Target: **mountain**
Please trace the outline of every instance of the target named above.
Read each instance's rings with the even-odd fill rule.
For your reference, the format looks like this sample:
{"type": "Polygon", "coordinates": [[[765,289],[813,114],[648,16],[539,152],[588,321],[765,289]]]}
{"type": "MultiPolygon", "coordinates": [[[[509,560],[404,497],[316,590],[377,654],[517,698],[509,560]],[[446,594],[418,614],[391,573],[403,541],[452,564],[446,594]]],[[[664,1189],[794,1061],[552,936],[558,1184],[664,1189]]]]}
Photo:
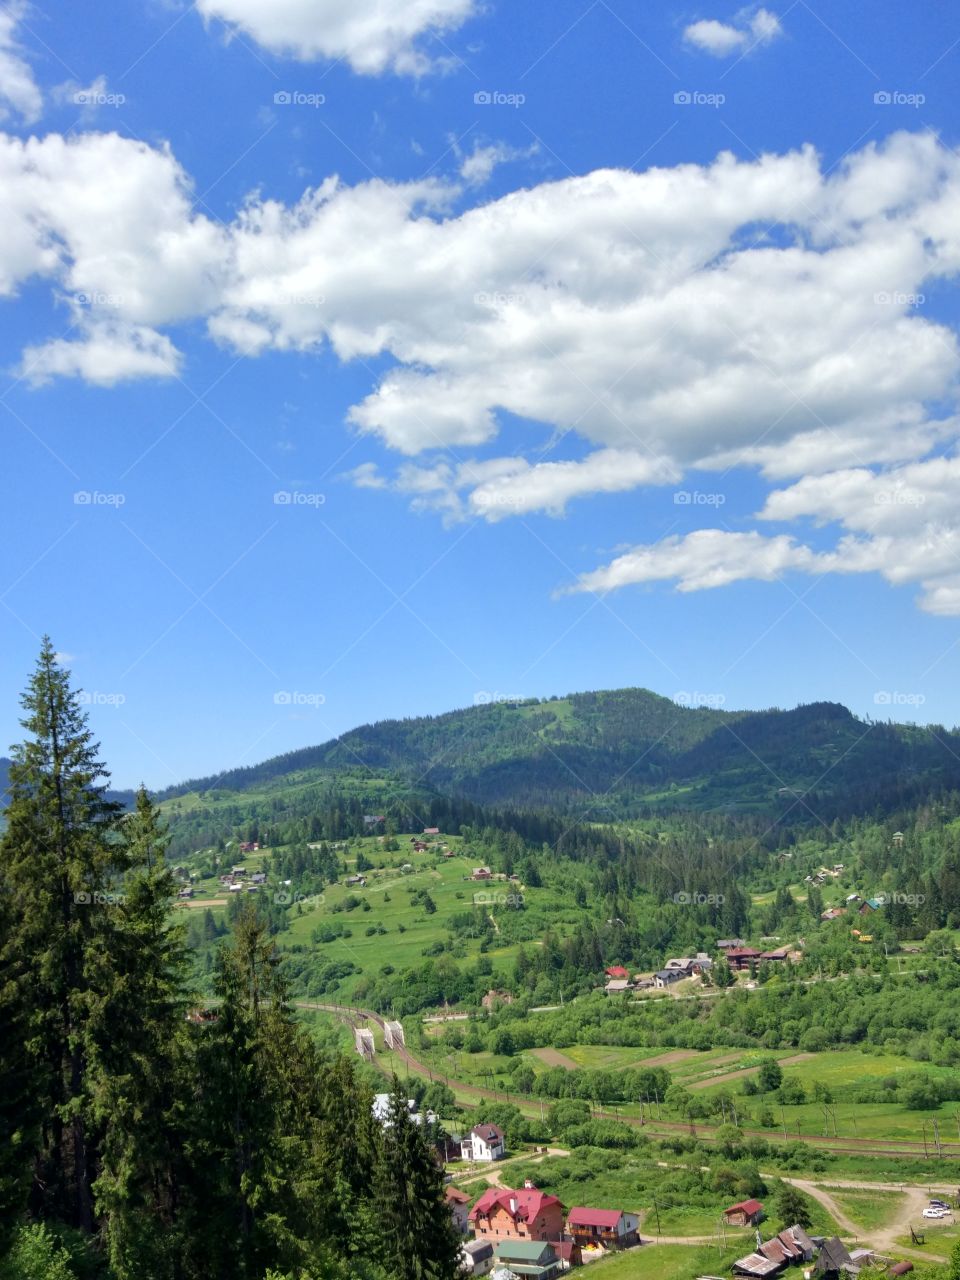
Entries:
{"type": "MultiPolygon", "coordinates": [[[[10,782],[10,772],[11,760],[6,757],[0,757],[0,811],[6,807],[10,782]]],[[[114,800],[122,804],[127,808],[132,808],[135,802],[135,792],[131,790],[109,790],[105,793],[109,799],[114,800]]]]}
{"type": "Polygon", "coordinates": [[[625,689],[471,707],[435,716],[377,722],[360,727],[326,743],[269,759],[258,765],[184,783],[162,792],[162,800],[210,790],[222,799],[282,789],[287,801],[295,789],[336,785],[354,795],[375,796],[377,786],[463,798],[484,805],[577,812],[603,823],[664,807],[779,814],[787,810],[800,819],[814,807],[820,816],[899,807],[941,789],[960,789],[960,734],[941,728],[862,721],[839,703],[814,703],[789,710],[741,711],[681,706],[646,689],[625,689]]]}

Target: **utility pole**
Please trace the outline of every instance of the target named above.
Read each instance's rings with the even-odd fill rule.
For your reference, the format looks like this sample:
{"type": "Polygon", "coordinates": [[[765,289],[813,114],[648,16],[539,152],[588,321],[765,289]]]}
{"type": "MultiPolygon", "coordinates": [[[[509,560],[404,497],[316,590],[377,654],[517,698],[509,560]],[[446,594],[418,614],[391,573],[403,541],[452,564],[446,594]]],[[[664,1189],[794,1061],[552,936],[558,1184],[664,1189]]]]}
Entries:
{"type": "Polygon", "coordinates": [[[661,1233],[661,1229],[659,1216],[659,1212],[657,1200],[654,1194],[653,1201],[655,1210],[657,1225],[657,1229],[658,1237],[661,1233]]]}

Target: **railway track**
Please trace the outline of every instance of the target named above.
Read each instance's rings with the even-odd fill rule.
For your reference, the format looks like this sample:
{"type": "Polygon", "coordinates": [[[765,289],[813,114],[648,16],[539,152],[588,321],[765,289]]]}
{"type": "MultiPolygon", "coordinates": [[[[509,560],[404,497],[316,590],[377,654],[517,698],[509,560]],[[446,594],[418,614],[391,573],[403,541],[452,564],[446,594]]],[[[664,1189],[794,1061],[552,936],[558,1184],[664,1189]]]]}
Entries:
{"type": "MultiPolygon", "coordinates": [[[[880,1156],[908,1156],[933,1160],[960,1161],[960,1142],[940,1142],[939,1151],[934,1143],[908,1139],[883,1139],[822,1135],[788,1135],[785,1140],[800,1142],[820,1150],[837,1154],[880,1156]]],[[[446,1085],[463,1095],[480,1100],[504,1101],[529,1110],[534,1105],[531,1097],[465,1083],[436,1070],[418,1059],[406,1048],[393,1051],[414,1073],[446,1085]]],[[[716,1141],[715,1130],[689,1122],[653,1120],[643,1120],[602,1108],[593,1112],[596,1118],[618,1120],[652,1135],[666,1137],[682,1134],[709,1143],[716,1141]]],[[[355,1027],[371,1022],[383,1029],[386,1018],[369,1009],[316,1002],[294,1001],[295,1007],[331,1013],[355,1027]]],[[[749,1137],[758,1137],[769,1141],[773,1136],[769,1130],[745,1128],[742,1133],[749,1137]]],[[[392,1069],[375,1056],[372,1063],[385,1075],[392,1075],[392,1069]]]]}

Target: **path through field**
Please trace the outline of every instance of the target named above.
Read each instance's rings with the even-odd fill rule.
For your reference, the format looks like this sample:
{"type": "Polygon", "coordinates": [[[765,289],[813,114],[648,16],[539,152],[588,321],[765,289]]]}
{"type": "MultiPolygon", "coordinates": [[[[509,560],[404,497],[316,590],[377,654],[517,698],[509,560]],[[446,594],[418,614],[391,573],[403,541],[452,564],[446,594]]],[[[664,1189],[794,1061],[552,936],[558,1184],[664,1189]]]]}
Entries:
{"type": "Polygon", "coordinates": [[[579,1069],[579,1064],[571,1058],[560,1051],[550,1048],[540,1048],[529,1051],[550,1067],[562,1067],[569,1070],[579,1069]]]}

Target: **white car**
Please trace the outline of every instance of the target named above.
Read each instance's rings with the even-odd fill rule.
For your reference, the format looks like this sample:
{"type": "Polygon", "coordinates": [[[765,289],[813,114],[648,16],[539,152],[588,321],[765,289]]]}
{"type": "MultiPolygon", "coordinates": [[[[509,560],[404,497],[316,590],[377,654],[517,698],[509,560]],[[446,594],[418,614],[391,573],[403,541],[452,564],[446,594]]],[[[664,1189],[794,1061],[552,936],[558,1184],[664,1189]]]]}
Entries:
{"type": "Polygon", "coordinates": [[[925,1219],[940,1219],[949,1216],[949,1211],[941,1208],[932,1207],[923,1210],[922,1215],[925,1219]]]}

